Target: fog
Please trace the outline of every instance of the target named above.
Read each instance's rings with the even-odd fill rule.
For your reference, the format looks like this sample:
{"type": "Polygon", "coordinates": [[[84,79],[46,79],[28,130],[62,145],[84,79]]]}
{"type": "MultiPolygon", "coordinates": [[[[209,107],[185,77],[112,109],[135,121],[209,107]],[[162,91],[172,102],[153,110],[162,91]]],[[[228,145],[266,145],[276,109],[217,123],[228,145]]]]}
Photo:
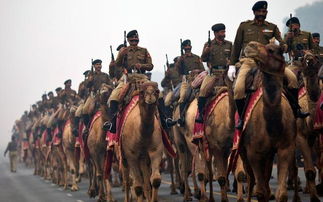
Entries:
{"type": "MultiPolygon", "coordinates": [[[[43,93],[54,90],[58,86],[63,86],[63,82],[67,79],[72,79],[73,83],[72,88],[77,89],[78,85],[83,78],[82,72],[90,68],[91,58],[95,59],[99,58],[103,60],[103,71],[107,72],[110,59],[110,53],[109,46],[112,45],[114,49],[123,42],[123,30],[138,29],[140,40],[139,45],[148,49],[152,57],[154,67],[152,80],[160,81],[163,75],[163,67],[165,63],[166,52],[171,60],[180,53],[180,38],[191,39],[194,53],[200,55],[202,50],[203,44],[207,41],[208,31],[213,24],[223,22],[226,26],[227,40],[233,41],[238,25],[243,21],[253,18],[252,5],[257,1],[251,0],[234,0],[228,1],[209,0],[205,1],[189,0],[172,1],[168,0],[159,1],[153,0],[120,0],[116,1],[102,0],[30,0],[26,1],[18,0],[0,0],[0,71],[1,79],[0,91],[1,95],[0,104],[1,121],[0,134],[0,147],[6,145],[10,138],[11,130],[15,120],[20,118],[24,110],[29,110],[31,105],[40,99],[43,93]]],[[[284,25],[283,19],[299,7],[316,2],[312,0],[296,0],[292,1],[282,0],[269,1],[267,20],[278,25],[282,32],[284,25]]]]}

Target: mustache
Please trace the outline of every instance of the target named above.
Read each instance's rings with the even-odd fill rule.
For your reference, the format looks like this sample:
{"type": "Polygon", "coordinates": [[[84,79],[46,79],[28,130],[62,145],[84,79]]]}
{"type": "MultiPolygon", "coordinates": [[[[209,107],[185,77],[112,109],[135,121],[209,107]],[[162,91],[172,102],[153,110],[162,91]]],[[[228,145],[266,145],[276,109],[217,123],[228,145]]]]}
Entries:
{"type": "Polygon", "coordinates": [[[220,35],[222,36],[218,36],[218,39],[223,40],[225,37],[225,35],[220,35]]]}
{"type": "Polygon", "coordinates": [[[138,44],[139,40],[140,39],[132,39],[134,40],[130,40],[130,42],[137,42],[138,44]]]}
{"type": "Polygon", "coordinates": [[[255,15],[255,18],[258,20],[266,19],[266,15],[255,15]]]}

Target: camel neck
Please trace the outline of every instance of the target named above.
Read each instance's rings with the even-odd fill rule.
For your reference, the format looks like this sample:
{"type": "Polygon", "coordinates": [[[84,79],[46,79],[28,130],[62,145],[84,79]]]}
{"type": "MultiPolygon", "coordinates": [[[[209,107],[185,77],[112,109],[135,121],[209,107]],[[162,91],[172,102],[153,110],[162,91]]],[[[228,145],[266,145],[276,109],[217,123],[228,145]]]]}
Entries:
{"type": "Polygon", "coordinates": [[[154,118],[156,110],[156,104],[147,104],[142,100],[140,100],[139,103],[140,112],[141,124],[141,128],[142,134],[146,136],[150,136],[153,134],[154,128],[154,122],[155,118],[154,118]]]}
{"type": "Polygon", "coordinates": [[[283,83],[282,78],[266,73],[263,73],[263,114],[264,118],[266,121],[266,129],[270,135],[274,136],[280,134],[280,133],[283,129],[282,120],[282,104],[281,100],[282,94],[282,85],[283,83]]]}

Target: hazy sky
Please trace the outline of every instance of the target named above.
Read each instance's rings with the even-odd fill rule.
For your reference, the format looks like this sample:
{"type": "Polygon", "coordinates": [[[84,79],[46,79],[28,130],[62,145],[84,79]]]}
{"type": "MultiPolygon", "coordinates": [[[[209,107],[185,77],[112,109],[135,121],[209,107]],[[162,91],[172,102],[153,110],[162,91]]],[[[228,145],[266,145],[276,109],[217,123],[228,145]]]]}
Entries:
{"type": "MultiPolygon", "coordinates": [[[[140,40],[139,45],[148,48],[154,64],[153,79],[163,75],[163,66],[165,62],[165,54],[168,54],[170,60],[180,54],[179,38],[191,39],[194,53],[200,55],[204,44],[207,40],[208,31],[213,24],[223,22],[227,28],[227,40],[234,40],[236,30],[240,22],[253,18],[252,6],[256,0],[228,0],[224,1],[214,0],[183,0],[179,1],[175,0],[117,0],[113,1],[109,0],[0,0],[0,71],[1,77],[0,84],[0,124],[0,146],[6,145],[11,136],[10,132],[15,119],[19,118],[24,110],[29,110],[30,105],[41,99],[42,93],[52,90],[59,86],[63,86],[63,82],[70,77],[73,81],[73,88],[77,89],[78,84],[83,78],[82,72],[90,68],[90,58],[99,58],[103,60],[103,71],[108,71],[107,67],[110,60],[109,44],[115,49],[123,40],[123,30],[138,29],[140,40]]],[[[314,0],[274,0],[269,2],[267,20],[277,24],[282,31],[284,25],[282,19],[299,7],[314,2],[314,0]]]]}

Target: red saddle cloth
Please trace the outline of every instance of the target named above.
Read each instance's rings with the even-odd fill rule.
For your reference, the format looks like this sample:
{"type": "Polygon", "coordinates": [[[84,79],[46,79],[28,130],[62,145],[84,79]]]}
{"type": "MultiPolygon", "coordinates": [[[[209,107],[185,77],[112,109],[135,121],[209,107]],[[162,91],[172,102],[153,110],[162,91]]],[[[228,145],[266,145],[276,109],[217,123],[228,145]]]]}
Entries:
{"type": "MultiPolygon", "coordinates": [[[[56,126],[53,132],[52,144],[56,146],[60,144],[61,144],[62,138],[58,137],[58,135],[60,131],[59,132],[59,128],[60,127],[56,126]]],[[[67,124],[71,124],[70,123],[69,119],[68,122],[67,120],[64,127],[66,127],[67,124]]]]}
{"type": "MultiPolygon", "coordinates": [[[[193,136],[192,143],[199,145],[200,142],[202,146],[205,154],[206,159],[209,160],[208,142],[207,139],[204,134],[205,132],[205,122],[203,123],[199,123],[195,122],[193,132],[193,136]]],[[[206,106],[204,115],[203,116],[203,120],[207,120],[210,115],[219,102],[226,96],[228,96],[228,92],[226,91],[224,92],[223,92],[217,96],[206,106]]],[[[196,118],[199,116],[199,112],[197,109],[196,118]]]]}
{"type": "Polygon", "coordinates": [[[22,148],[23,150],[27,150],[29,148],[29,144],[28,140],[23,140],[22,144],[22,148]]]}
{"type": "MultiPolygon", "coordinates": [[[[139,99],[139,95],[135,95],[131,100],[127,106],[125,107],[123,111],[118,114],[117,119],[117,124],[116,133],[112,133],[108,131],[106,135],[106,140],[108,143],[107,148],[107,152],[105,162],[105,179],[106,179],[110,176],[113,158],[113,153],[114,147],[115,145],[119,145],[121,143],[121,139],[120,134],[125,123],[125,121],[130,113],[138,103],[139,99]]],[[[162,140],[167,152],[174,158],[176,158],[176,153],[173,148],[170,140],[169,139],[168,135],[165,130],[160,127],[161,132],[162,136],[162,140]]]]}
{"type": "MultiPolygon", "coordinates": [[[[242,137],[243,133],[248,122],[250,120],[251,114],[255,106],[258,102],[262,96],[263,92],[262,88],[259,88],[258,90],[251,95],[249,102],[247,106],[245,114],[243,120],[244,118],[244,122],[243,129],[241,130],[235,129],[233,141],[233,145],[229,158],[229,163],[227,172],[229,175],[230,171],[234,171],[236,167],[236,163],[240,152],[240,144],[242,137]]],[[[236,124],[237,124],[239,120],[239,116],[237,112],[235,115],[235,120],[236,124]]]]}

